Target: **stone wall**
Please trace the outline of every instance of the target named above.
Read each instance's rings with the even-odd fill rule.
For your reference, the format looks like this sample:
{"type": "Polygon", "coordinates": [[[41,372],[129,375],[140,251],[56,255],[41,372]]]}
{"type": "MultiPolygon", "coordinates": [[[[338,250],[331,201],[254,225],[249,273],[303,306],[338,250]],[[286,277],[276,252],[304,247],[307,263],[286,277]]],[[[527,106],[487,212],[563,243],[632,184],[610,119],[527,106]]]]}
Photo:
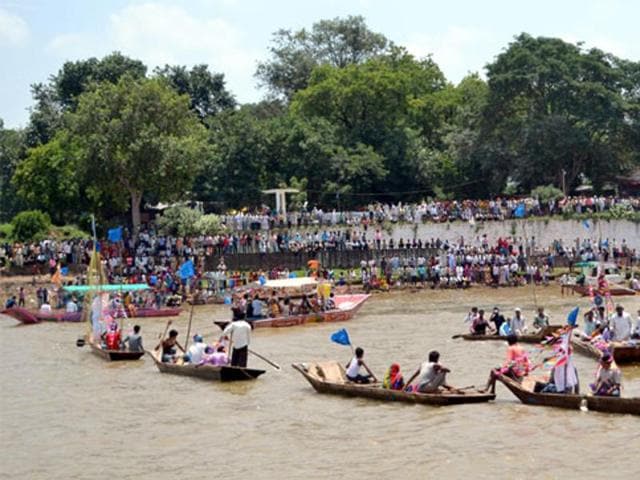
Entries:
{"type": "MultiPolygon", "coordinates": [[[[446,223],[404,224],[393,225],[390,231],[395,243],[401,238],[405,240],[416,238],[424,239],[438,238],[442,240],[457,241],[463,236],[466,242],[471,242],[478,236],[486,234],[491,244],[500,237],[535,238],[535,245],[546,247],[556,240],[562,240],[565,246],[574,246],[577,239],[591,238],[595,240],[608,238],[619,246],[624,238],[629,248],[640,249],[640,224],[628,221],[616,220],[602,220],[598,221],[590,220],[590,229],[585,228],[582,221],[553,219],[529,219],[525,220],[517,220],[478,222],[474,225],[462,222],[446,223]]],[[[389,240],[390,235],[386,231],[384,235],[389,240]]]]}

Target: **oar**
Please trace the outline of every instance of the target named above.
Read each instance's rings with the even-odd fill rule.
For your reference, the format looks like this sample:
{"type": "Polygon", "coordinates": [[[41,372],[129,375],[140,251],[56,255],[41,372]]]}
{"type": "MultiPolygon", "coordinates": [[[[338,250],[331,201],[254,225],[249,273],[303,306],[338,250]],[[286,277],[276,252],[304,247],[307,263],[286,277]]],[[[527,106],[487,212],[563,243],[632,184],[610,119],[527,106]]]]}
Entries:
{"type": "Polygon", "coordinates": [[[462,338],[464,334],[455,334],[457,335],[453,335],[451,338],[451,339],[455,339],[462,338]]]}
{"type": "Polygon", "coordinates": [[[186,354],[188,347],[190,339],[190,334],[194,309],[195,306],[192,302],[187,332],[184,350],[185,348],[185,354],[186,354]]]}
{"type": "Polygon", "coordinates": [[[265,362],[272,366],[277,370],[281,370],[281,367],[276,363],[248,348],[248,352],[259,358],[265,362]]]}

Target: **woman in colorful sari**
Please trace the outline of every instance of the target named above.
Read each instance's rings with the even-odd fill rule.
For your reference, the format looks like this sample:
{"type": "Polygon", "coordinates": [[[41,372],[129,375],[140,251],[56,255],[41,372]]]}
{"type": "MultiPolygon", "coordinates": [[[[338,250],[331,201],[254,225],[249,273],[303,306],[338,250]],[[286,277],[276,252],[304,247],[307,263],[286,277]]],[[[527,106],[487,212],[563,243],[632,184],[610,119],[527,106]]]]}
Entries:
{"type": "Polygon", "coordinates": [[[400,367],[398,363],[393,363],[389,368],[386,373],[383,380],[383,388],[395,390],[402,390],[404,386],[404,380],[402,375],[400,372],[400,367]]]}

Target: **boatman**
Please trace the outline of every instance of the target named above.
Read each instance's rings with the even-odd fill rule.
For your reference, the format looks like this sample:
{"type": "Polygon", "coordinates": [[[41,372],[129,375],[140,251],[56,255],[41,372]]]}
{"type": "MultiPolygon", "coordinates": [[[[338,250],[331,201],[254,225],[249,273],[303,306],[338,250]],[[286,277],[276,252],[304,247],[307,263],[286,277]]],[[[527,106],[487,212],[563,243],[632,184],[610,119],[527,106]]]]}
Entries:
{"type": "Polygon", "coordinates": [[[540,306],[537,311],[537,315],[534,318],[533,322],[533,326],[536,332],[537,333],[542,332],[545,328],[549,326],[549,316],[544,312],[544,307],[540,306]]]}
{"type": "Polygon", "coordinates": [[[409,379],[406,384],[409,388],[414,379],[418,378],[417,385],[414,390],[421,393],[440,393],[441,387],[450,390],[454,390],[454,388],[446,384],[446,374],[451,372],[448,368],[439,363],[440,352],[434,350],[429,353],[428,357],[428,361],[423,363],[420,367],[409,379]]]}
{"type": "Polygon", "coordinates": [[[144,351],[142,339],[140,332],[141,327],[138,325],[133,326],[133,333],[125,338],[124,343],[128,345],[128,350],[132,352],[140,352],[144,351]]]}
{"type": "Polygon", "coordinates": [[[610,327],[612,335],[612,340],[620,342],[621,341],[626,341],[630,339],[632,331],[632,321],[630,315],[626,312],[621,304],[617,304],[616,307],[616,313],[610,317],[610,327]]]}
{"type": "Polygon", "coordinates": [[[247,364],[248,351],[250,342],[251,326],[248,322],[242,319],[234,320],[226,326],[220,338],[222,342],[225,336],[229,337],[230,347],[232,349],[231,366],[246,368],[247,364]]]}
{"type": "Polygon", "coordinates": [[[522,316],[520,308],[515,308],[514,313],[514,317],[510,321],[510,328],[512,333],[516,335],[523,335],[527,330],[525,318],[522,316]]]}
{"type": "Polygon", "coordinates": [[[354,356],[346,367],[346,375],[349,380],[355,383],[364,384],[370,383],[371,381],[376,382],[378,381],[374,374],[369,368],[364,361],[364,350],[360,347],[356,347],[354,356]],[[363,376],[360,372],[360,368],[364,368],[368,374],[363,376]]]}

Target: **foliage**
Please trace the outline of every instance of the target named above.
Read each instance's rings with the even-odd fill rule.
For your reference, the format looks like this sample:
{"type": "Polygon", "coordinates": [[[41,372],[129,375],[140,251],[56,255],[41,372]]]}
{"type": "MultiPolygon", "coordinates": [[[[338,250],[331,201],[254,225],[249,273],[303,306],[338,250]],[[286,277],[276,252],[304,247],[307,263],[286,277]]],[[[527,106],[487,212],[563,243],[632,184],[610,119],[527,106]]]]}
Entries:
{"type": "Polygon", "coordinates": [[[549,203],[547,202],[558,200],[564,197],[564,193],[554,185],[550,184],[545,186],[539,186],[535,188],[531,191],[531,197],[536,198],[542,203],[549,203]]]}
{"type": "Polygon", "coordinates": [[[51,221],[48,215],[38,210],[19,212],[11,221],[12,229],[12,235],[15,240],[23,242],[43,239],[48,235],[51,225],[51,221]]]}
{"type": "Polygon", "coordinates": [[[224,232],[225,228],[219,216],[211,214],[203,215],[201,211],[199,210],[184,206],[170,206],[157,218],[156,222],[158,229],[162,234],[169,235],[185,236],[194,235],[214,235],[224,232]]]}
{"type": "Polygon", "coordinates": [[[0,118],[0,221],[7,221],[15,215],[23,206],[21,201],[16,194],[15,188],[11,181],[15,173],[15,169],[24,155],[25,147],[25,136],[23,130],[17,130],[5,129],[2,121],[0,118]]]}
{"type": "Polygon", "coordinates": [[[10,241],[13,237],[13,228],[11,223],[2,223],[4,224],[0,224],[0,240],[6,241],[10,241]]]}
{"type": "Polygon", "coordinates": [[[88,194],[94,201],[109,198],[122,210],[126,209],[127,201],[131,201],[132,223],[137,230],[140,220],[140,203],[145,193],[153,193],[156,200],[169,201],[180,198],[189,190],[206,151],[204,143],[204,129],[190,110],[188,97],[179,95],[159,79],[137,81],[127,75],[116,84],[104,83],[80,96],[77,112],[71,114],[69,122],[74,139],[80,150],[80,174],[88,186],[88,194]]]}
{"type": "Polygon", "coordinates": [[[219,73],[215,74],[210,72],[207,65],[195,65],[190,71],[185,66],[174,66],[166,65],[155,70],[156,75],[167,80],[170,86],[179,94],[189,96],[191,100],[191,107],[201,119],[213,116],[223,111],[235,108],[236,102],[232,94],[226,90],[225,85],[224,75],[219,73]]]}
{"type": "Polygon", "coordinates": [[[58,226],[52,226],[50,232],[50,236],[58,240],[86,239],[90,238],[90,234],[73,224],[58,226]]]}
{"type": "Polygon", "coordinates": [[[296,92],[306,88],[313,69],[321,64],[341,68],[354,64],[359,64],[384,53],[391,44],[382,34],[369,31],[362,16],[349,16],[345,18],[335,18],[331,20],[322,20],[314,24],[309,32],[305,29],[294,32],[284,29],[277,31],[273,37],[273,46],[269,49],[272,57],[269,61],[260,63],[255,76],[274,94],[290,100],[296,92]]]}
{"type": "Polygon", "coordinates": [[[29,206],[39,208],[48,212],[56,223],[63,223],[71,217],[78,214],[77,210],[80,203],[80,191],[76,174],[78,167],[78,151],[71,143],[67,135],[61,133],[46,144],[29,149],[26,157],[18,166],[12,180],[18,194],[29,206]]]}

